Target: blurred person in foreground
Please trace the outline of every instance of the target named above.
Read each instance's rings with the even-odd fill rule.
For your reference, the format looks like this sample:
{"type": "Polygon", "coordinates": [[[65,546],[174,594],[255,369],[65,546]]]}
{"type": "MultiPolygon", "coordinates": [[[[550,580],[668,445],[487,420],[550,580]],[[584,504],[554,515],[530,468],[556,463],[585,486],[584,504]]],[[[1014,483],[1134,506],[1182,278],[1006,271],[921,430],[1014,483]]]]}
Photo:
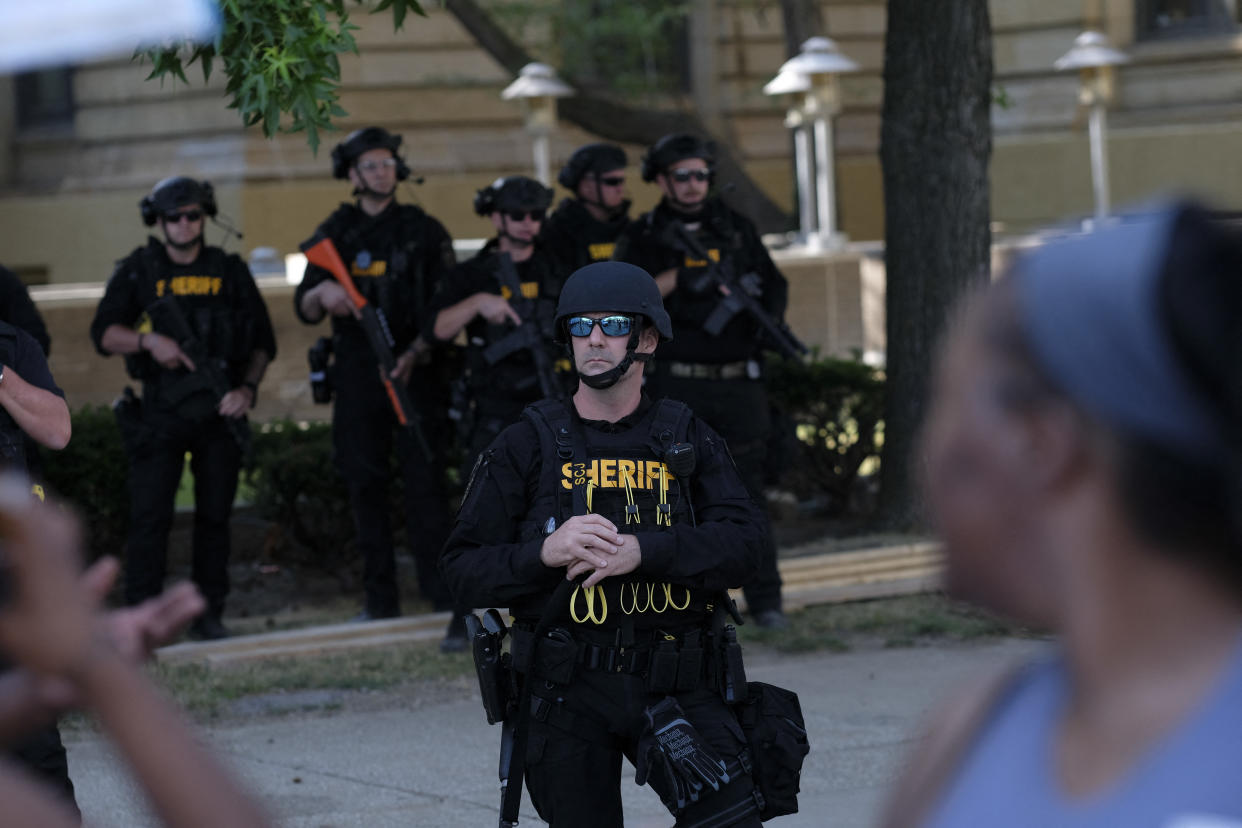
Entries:
{"type": "Polygon", "coordinates": [[[937,528],[947,543],[948,585],[953,593],[1060,637],[1050,654],[967,688],[938,716],[898,787],[886,826],[1221,826],[1242,824],[1242,481],[1239,464],[1242,443],[1242,239],[1196,207],[1180,203],[1094,233],[1049,243],[1017,263],[1011,274],[968,307],[941,354],[925,436],[925,487],[937,528]]]}
{"type": "MultiPolygon", "coordinates": [[[[140,606],[104,613],[99,603],[120,570],[115,559],[106,558],[81,574],[77,523],[61,506],[36,500],[25,477],[9,472],[0,477],[0,532],[5,552],[5,600],[0,606],[0,648],[21,667],[0,680],[0,738],[8,739],[54,711],[76,706],[92,713],[127,761],[163,824],[174,826],[259,826],[268,824],[265,816],[200,744],[189,727],[138,666],[151,647],[176,635],[205,604],[192,585],[182,583],[140,606]]],[[[27,826],[77,826],[81,819],[60,794],[6,760],[0,760],[0,799],[4,804],[4,824],[27,826]]]]}

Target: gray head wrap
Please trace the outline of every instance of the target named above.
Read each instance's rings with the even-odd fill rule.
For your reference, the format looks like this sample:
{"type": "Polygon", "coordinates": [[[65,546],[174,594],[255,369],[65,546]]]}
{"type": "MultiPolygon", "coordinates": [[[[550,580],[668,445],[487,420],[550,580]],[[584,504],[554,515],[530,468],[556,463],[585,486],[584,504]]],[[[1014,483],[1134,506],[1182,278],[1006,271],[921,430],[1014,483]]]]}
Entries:
{"type": "Polygon", "coordinates": [[[1190,377],[1179,359],[1162,307],[1161,280],[1171,255],[1176,226],[1187,205],[1176,205],[1087,234],[1049,242],[1018,262],[1014,272],[1021,325],[1037,361],[1066,395],[1099,420],[1122,431],[1158,442],[1200,461],[1216,461],[1227,446],[1226,433],[1217,409],[1190,377]]]}

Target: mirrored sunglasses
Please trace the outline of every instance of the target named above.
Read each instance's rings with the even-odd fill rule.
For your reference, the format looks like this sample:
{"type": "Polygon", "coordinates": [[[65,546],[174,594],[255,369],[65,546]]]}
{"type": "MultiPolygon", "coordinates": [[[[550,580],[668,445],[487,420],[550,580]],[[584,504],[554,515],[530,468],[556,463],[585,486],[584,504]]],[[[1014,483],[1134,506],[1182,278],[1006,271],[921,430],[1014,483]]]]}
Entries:
{"type": "Polygon", "coordinates": [[[197,221],[203,218],[203,213],[199,208],[186,211],[172,211],[164,213],[163,218],[165,222],[175,224],[183,220],[187,220],[192,222],[197,221]]]}
{"type": "Polygon", "coordinates": [[[685,183],[693,179],[700,182],[707,182],[710,177],[710,171],[706,170],[694,170],[681,169],[672,171],[671,176],[672,180],[678,183],[685,183]]]}
{"type": "Polygon", "coordinates": [[[620,315],[611,315],[599,319],[583,316],[569,317],[567,324],[567,329],[572,336],[581,338],[590,336],[594,327],[597,323],[605,335],[614,337],[629,335],[633,326],[633,321],[632,317],[620,315]]]}

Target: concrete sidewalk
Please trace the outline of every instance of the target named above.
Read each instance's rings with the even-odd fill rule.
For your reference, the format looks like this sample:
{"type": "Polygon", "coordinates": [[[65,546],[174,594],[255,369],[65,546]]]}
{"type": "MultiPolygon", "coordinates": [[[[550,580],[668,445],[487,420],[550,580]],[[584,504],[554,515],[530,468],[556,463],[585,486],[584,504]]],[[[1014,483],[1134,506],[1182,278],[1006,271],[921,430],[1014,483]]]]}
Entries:
{"type": "MultiPolygon", "coordinates": [[[[496,768],[499,728],[487,726],[474,687],[457,695],[451,693],[370,712],[347,700],[339,710],[294,713],[205,728],[204,735],[282,824],[302,828],[426,826],[433,828],[496,825],[498,809],[496,768]]],[[[786,827],[869,826],[923,716],[950,688],[991,665],[1032,655],[1048,645],[1026,640],[993,640],[984,643],[799,656],[757,654],[748,664],[749,678],[792,688],[799,693],[813,748],[802,773],[801,813],[769,823],[786,827]]],[[[111,750],[97,735],[67,734],[70,768],[87,825],[156,826],[111,750]]],[[[628,826],[668,826],[672,821],[652,791],[633,785],[633,770],[626,764],[622,781],[628,826]]],[[[523,825],[541,825],[527,800],[522,811],[523,825]]]]}

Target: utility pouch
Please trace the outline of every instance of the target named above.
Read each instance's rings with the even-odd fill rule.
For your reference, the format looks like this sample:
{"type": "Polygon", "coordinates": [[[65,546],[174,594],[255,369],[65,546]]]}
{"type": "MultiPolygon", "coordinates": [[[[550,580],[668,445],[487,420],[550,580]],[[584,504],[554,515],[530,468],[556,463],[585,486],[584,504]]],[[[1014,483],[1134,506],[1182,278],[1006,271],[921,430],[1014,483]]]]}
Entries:
{"type": "Polygon", "coordinates": [[[475,613],[464,616],[467,632],[471,642],[480,692],[488,723],[493,724],[504,721],[508,714],[510,682],[508,659],[502,655],[501,646],[504,632],[489,631],[475,613]]]}
{"type": "Polygon", "coordinates": [[[578,646],[566,629],[554,628],[547,632],[546,637],[539,643],[533,673],[538,678],[555,684],[566,685],[572,680],[578,652],[578,646]]]}
{"type": "Polygon", "coordinates": [[[661,641],[652,652],[648,671],[647,690],[652,693],[661,694],[672,694],[676,688],[679,658],[675,643],[671,641],[661,641]]]}
{"type": "Polygon", "coordinates": [[[703,650],[699,645],[683,645],[677,664],[675,691],[679,693],[686,692],[696,689],[701,683],[703,664],[703,650]]]}
{"type": "Polygon", "coordinates": [[[745,700],[747,684],[741,649],[734,626],[726,625],[720,638],[721,658],[720,692],[726,704],[736,704],[745,700]]]}
{"type": "Polygon", "coordinates": [[[800,787],[800,772],[805,758],[809,751],[809,742],[797,694],[791,691],[761,682],[751,682],[746,687],[747,698],[734,708],[747,741],[753,780],[762,797],[760,816],[763,821],[798,811],[797,797],[800,787]]]}

